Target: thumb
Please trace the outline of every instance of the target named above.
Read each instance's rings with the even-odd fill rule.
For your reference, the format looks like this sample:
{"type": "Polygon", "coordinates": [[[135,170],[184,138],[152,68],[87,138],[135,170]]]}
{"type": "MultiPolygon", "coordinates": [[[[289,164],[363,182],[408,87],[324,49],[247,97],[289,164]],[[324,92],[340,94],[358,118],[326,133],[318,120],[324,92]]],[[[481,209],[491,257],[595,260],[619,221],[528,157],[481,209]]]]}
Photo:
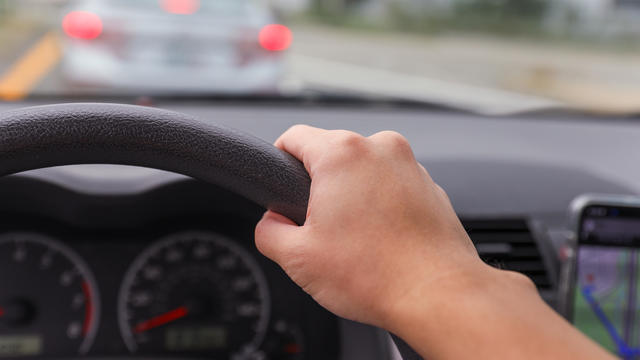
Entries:
{"type": "Polygon", "coordinates": [[[255,233],[255,241],[257,249],[265,256],[279,264],[286,258],[287,254],[290,254],[293,249],[298,247],[300,240],[299,233],[301,228],[291,220],[284,216],[269,210],[263,216],[256,226],[255,233]]]}

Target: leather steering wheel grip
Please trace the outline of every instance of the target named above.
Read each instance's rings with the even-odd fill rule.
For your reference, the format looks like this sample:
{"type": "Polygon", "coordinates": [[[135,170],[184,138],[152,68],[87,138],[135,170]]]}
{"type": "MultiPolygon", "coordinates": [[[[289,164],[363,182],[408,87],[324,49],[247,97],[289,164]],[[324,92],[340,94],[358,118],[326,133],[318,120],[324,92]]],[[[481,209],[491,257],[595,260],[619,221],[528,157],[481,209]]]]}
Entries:
{"type": "Polygon", "coordinates": [[[98,163],[131,165],[162,169],[190,176],[232,191],[266,208],[285,215],[301,226],[305,221],[311,180],[303,165],[291,155],[256,137],[228,128],[219,126],[179,113],[147,107],[129,105],[94,103],[77,103],[29,107],[0,113],[0,176],[40,168],[76,164],[98,163]]]}
{"type": "MultiPolygon", "coordinates": [[[[0,176],[40,168],[76,164],[98,163],[131,165],[162,169],[190,176],[232,191],[266,208],[284,215],[301,225],[305,222],[311,180],[304,166],[291,155],[253,136],[178,113],[154,108],[128,105],[96,103],[79,103],[30,107],[0,113],[0,176]]],[[[419,359],[418,355],[400,339],[393,337],[402,355],[406,360],[419,359]]]]}

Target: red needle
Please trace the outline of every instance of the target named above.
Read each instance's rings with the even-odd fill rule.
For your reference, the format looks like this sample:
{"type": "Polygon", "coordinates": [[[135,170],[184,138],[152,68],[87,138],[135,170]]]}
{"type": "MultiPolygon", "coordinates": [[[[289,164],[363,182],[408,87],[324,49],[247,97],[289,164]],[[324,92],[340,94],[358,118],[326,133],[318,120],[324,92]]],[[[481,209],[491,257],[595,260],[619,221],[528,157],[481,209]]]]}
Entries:
{"type": "Polygon", "coordinates": [[[140,323],[135,326],[133,330],[134,333],[139,333],[144,332],[149,330],[180,319],[188,314],[188,310],[184,305],[175,309],[154,317],[149,320],[140,323]]]}
{"type": "Polygon", "coordinates": [[[4,315],[4,310],[1,306],[0,309],[0,317],[4,315]]]}
{"type": "Polygon", "coordinates": [[[92,322],[93,308],[92,294],[91,293],[89,284],[86,282],[82,282],[82,288],[85,299],[85,316],[82,329],[83,335],[87,335],[91,327],[92,322]]]}

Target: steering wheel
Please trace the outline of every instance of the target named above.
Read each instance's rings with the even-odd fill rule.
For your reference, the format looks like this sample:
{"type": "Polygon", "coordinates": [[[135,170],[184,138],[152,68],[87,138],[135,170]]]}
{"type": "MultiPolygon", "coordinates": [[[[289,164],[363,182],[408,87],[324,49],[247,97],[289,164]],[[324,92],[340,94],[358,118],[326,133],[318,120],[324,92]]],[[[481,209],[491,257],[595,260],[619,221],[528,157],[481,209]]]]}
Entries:
{"type": "MultiPolygon", "coordinates": [[[[8,111],[0,114],[0,176],[40,168],[76,164],[100,163],[130,165],[161,169],[189,176],[214,184],[238,194],[266,208],[288,217],[300,225],[304,223],[307,209],[311,180],[303,165],[291,155],[255,137],[232,129],[214,125],[180,113],[146,107],[115,104],[83,103],[40,106],[8,111]]],[[[410,348],[394,337],[405,360],[419,358],[410,348]]]]}

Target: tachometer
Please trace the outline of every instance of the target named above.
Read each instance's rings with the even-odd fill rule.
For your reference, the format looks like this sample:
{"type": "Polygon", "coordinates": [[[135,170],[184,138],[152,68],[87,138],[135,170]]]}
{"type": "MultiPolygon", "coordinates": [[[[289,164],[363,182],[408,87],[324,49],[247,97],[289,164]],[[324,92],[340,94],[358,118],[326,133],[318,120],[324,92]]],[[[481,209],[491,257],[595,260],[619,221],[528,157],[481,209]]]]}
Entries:
{"type": "Polygon", "coordinates": [[[97,327],[99,310],[99,298],[94,278],[84,261],[70,249],[57,241],[42,235],[31,233],[7,233],[0,235],[0,358],[12,358],[45,354],[49,356],[67,356],[86,353],[92,345],[97,327]]]}
{"type": "Polygon", "coordinates": [[[270,309],[268,289],[263,274],[252,256],[241,247],[223,236],[210,232],[185,232],[169,236],[152,245],[137,258],[127,272],[119,296],[119,322],[123,338],[130,351],[147,355],[179,354],[183,356],[208,356],[215,358],[243,357],[257,350],[265,334],[270,309]]]}

